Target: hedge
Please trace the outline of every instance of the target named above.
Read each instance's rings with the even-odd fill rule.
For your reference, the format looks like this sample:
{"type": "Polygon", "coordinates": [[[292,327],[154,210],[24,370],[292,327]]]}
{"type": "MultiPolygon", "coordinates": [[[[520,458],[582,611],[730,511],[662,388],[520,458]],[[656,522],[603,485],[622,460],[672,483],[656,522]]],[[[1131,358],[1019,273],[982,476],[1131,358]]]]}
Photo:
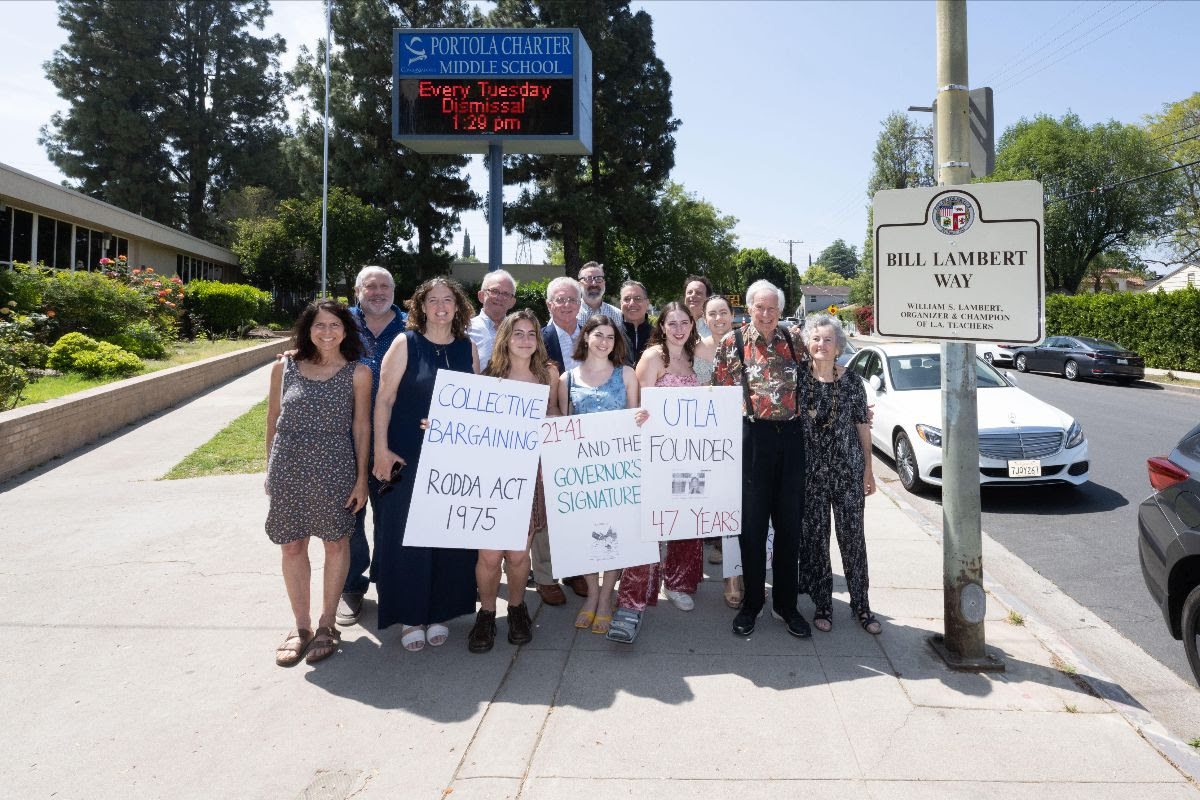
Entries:
{"type": "Polygon", "coordinates": [[[185,310],[198,319],[201,327],[213,334],[221,334],[235,332],[253,322],[267,320],[273,312],[272,300],[269,293],[248,285],[225,283],[203,280],[193,280],[187,284],[184,299],[185,310]]]}
{"type": "Polygon", "coordinates": [[[1046,335],[1075,335],[1111,340],[1143,356],[1147,367],[1168,370],[1200,371],[1200,290],[1191,287],[1169,293],[1161,290],[1150,293],[1108,293],[1077,295],[1051,295],[1046,298],[1046,335]]]}

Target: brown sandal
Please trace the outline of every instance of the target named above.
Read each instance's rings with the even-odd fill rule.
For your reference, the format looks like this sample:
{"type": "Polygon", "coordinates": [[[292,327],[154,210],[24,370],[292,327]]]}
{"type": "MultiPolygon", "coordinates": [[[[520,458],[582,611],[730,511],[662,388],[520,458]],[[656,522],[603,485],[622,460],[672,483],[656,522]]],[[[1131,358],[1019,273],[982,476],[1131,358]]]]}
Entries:
{"type": "Polygon", "coordinates": [[[285,640],[276,650],[275,662],[279,667],[290,667],[298,664],[316,637],[310,629],[299,629],[289,632],[285,640]]]}
{"type": "Polygon", "coordinates": [[[316,633],[306,658],[307,664],[315,664],[336,653],[340,645],[340,634],[336,627],[321,626],[317,628],[316,633]]]}

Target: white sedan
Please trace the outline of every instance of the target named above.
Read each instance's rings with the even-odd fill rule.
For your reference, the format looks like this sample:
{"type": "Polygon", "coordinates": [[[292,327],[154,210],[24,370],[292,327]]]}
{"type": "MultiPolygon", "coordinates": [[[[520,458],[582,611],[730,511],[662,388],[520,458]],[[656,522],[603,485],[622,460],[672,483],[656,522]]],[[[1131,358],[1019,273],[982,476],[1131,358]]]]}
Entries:
{"type": "MultiPolygon", "coordinates": [[[[980,454],[980,480],[983,485],[1082,484],[1089,479],[1088,447],[1082,428],[1071,416],[1021,390],[982,359],[977,359],[977,396],[980,454]]],[[[857,352],[847,366],[865,382],[868,402],[875,404],[871,433],[874,446],[895,460],[897,472],[904,487],[910,491],[942,483],[941,379],[940,346],[928,343],[871,345],[857,352]]]]}

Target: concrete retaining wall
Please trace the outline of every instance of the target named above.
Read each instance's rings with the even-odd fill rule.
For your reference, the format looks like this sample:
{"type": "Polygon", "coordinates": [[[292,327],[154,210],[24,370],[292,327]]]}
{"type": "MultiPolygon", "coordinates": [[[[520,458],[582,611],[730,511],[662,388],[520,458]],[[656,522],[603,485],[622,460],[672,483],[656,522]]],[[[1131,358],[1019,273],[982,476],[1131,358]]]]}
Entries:
{"type": "Polygon", "coordinates": [[[238,351],[148,374],[137,376],[57,399],[0,413],[0,481],[81,447],[138,420],[201,394],[213,386],[267,363],[290,346],[291,338],[278,338],[238,351]]]}

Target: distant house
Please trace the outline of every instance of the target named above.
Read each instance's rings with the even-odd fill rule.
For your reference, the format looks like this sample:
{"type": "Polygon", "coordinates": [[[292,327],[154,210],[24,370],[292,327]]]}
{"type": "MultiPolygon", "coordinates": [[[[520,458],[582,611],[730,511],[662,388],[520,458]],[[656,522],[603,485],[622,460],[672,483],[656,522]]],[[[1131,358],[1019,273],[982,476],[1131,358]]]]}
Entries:
{"type": "Polygon", "coordinates": [[[1099,277],[1099,281],[1092,277],[1086,277],[1081,284],[1079,291],[1083,293],[1108,292],[1123,292],[1136,293],[1144,291],[1146,287],[1146,282],[1142,277],[1117,268],[1111,268],[1103,270],[1099,277]]]}
{"type": "Polygon", "coordinates": [[[801,290],[801,302],[798,312],[798,316],[804,316],[814,312],[824,310],[830,305],[843,306],[848,302],[851,286],[836,286],[802,285],[801,290]]]}
{"type": "Polygon", "coordinates": [[[1145,291],[1152,292],[1161,289],[1167,292],[1175,291],[1190,287],[1200,289],[1200,264],[1187,264],[1169,273],[1146,287],[1145,291]]]}
{"type": "Polygon", "coordinates": [[[100,259],[126,256],[131,266],[149,266],[162,275],[180,277],[184,282],[198,278],[229,282],[238,280],[241,275],[237,256],[228,249],[153,221],[134,213],[0,163],[0,269],[10,268],[14,262],[43,263],[47,266],[70,271],[98,270],[100,259]]]}

